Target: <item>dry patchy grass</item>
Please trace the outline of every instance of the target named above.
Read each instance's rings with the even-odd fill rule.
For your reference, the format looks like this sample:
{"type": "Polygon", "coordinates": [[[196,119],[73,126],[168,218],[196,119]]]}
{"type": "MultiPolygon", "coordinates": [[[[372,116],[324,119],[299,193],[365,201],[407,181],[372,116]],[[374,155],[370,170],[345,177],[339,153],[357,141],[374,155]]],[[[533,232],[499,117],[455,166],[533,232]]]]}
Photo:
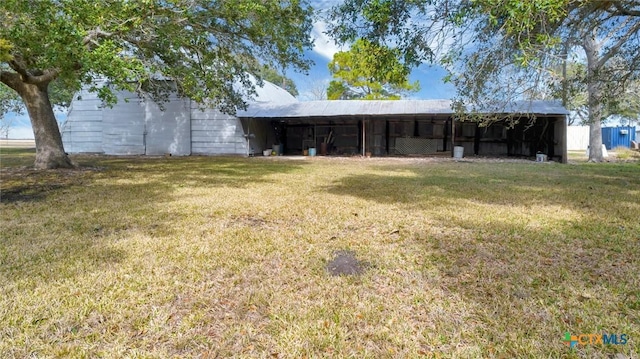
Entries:
{"type": "Polygon", "coordinates": [[[639,161],[640,159],[640,151],[631,149],[631,148],[620,146],[613,149],[613,153],[615,154],[616,159],[626,161],[639,161]]]}
{"type": "Polygon", "coordinates": [[[276,158],[151,158],[75,157],[84,170],[34,172],[20,167],[33,159],[27,152],[3,152],[0,257],[0,357],[103,357],[107,358],[232,357],[506,358],[525,357],[607,358],[619,352],[637,359],[640,336],[640,166],[636,164],[538,164],[531,162],[454,162],[449,160],[337,159],[284,160],[276,158]],[[570,350],[561,342],[564,332],[628,334],[627,345],[589,345],[570,350]],[[330,276],[325,267],[337,251],[351,250],[367,269],[359,276],[330,276]]]}

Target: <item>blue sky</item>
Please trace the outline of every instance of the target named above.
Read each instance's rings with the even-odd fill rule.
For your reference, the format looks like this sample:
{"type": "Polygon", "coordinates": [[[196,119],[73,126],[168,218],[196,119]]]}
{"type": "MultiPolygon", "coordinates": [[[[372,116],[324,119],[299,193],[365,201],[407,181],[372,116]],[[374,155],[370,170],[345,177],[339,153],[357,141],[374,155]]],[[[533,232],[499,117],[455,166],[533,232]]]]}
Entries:
{"type": "MultiPolygon", "coordinates": [[[[311,89],[322,85],[327,86],[331,78],[328,69],[328,64],[336,52],[349,49],[337,46],[324,32],[326,28],[323,22],[319,21],[315,23],[311,36],[314,40],[314,48],[305,52],[305,55],[315,63],[307,75],[288,70],[286,76],[294,80],[300,94],[297,98],[301,101],[312,100],[311,89]]],[[[437,66],[422,65],[412,71],[410,81],[419,81],[421,87],[420,91],[411,95],[411,99],[449,99],[455,95],[455,89],[452,85],[443,83],[442,78],[447,74],[444,70],[437,66]]],[[[27,115],[7,114],[8,117],[13,119],[13,124],[9,134],[9,138],[22,139],[33,138],[33,133],[27,115]]],[[[336,4],[338,0],[312,0],[312,5],[317,9],[325,9],[336,4]]],[[[59,122],[66,120],[66,112],[56,111],[56,116],[59,122]]]]}
{"type": "MultiPolygon", "coordinates": [[[[328,64],[331,60],[336,52],[348,50],[348,48],[343,48],[336,45],[324,32],[326,28],[323,22],[316,22],[312,34],[314,41],[314,47],[312,51],[308,51],[304,54],[315,63],[310,70],[308,76],[290,70],[286,73],[287,77],[293,79],[297,86],[300,93],[299,100],[304,101],[310,99],[309,90],[319,83],[323,83],[327,84],[331,79],[328,68],[328,64]]],[[[443,83],[442,79],[446,75],[446,71],[437,65],[433,66],[424,64],[413,70],[410,76],[411,81],[419,81],[421,87],[420,91],[411,95],[412,99],[447,99],[452,98],[455,94],[455,89],[453,85],[443,83]]],[[[324,6],[334,2],[330,1],[319,2],[324,6]]]]}

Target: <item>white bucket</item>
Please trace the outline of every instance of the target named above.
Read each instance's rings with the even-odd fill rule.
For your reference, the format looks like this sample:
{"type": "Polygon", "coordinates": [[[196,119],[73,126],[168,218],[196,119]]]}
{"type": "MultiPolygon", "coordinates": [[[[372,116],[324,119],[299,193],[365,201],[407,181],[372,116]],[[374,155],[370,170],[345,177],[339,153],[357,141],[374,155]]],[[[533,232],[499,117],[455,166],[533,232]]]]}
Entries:
{"type": "Polygon", "coordinates": [[[268,150],[263,150],[263,156],[270,156],[272,151],[271,149],[266,149],[268,150]]]}
{"type": "Polygon", "coordinates": [[[465,147],[459,146],[454,146],[454,158],[463,158],[464,148],[465,147]]]}
{"type": "Polygon", "coordinates": [[[547,162],[547,156],[548,155],[539,153],[537,154],[536,155],[536,162],[547,162]]]}

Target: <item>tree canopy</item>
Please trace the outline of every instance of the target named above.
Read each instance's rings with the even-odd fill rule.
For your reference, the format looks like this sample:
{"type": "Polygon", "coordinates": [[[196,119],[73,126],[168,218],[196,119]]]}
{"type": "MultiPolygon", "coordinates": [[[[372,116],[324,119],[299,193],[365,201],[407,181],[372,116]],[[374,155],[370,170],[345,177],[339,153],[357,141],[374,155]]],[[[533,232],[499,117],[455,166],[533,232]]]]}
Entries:
{"type": "MultiPolygon", "coordinates": [[[[570,60],[563,66],[561,65],[556,68],[551,70],[551,79],[548,88],[544,89],[549,93],[540,95],[547,96],[558,99],[563,99],[565,107],[571,112],[569,116],[569,125],[577,124],[584,125],[589,125],[588,93],[586,73],[587,73],[586,64],[574,60],[570,60]]],[[[617,119],[632,123],[637,121],[640,115],[640,80],[633,80],[626,84],[624,91],[616,91],[618,95],[614,97],[610,97],[603,108],[602,118],[608,120],[617,119]]]]}
{"type": "Polygon", "coordinates": [[[36,1],[6,0],[0,4],[0,18],[4,19],[0,32],[0,81],[18,94],[26,105],[34,130],[37,150],[36,167],[45,168],[71,165],[65,155],[49,97],[49,84],[55,79],[68,89],[75,90],[99,77],[107,79],[108,86],[92,89],[109,104],[115,101],[114,90],[134,91],[156,100],[163,100],[167,86],[157,86],[158,80],[171,79],[175,91],[206,106],[214,106],[228,113],[245,106],[244,99],[255,93],[250,74],[258,72],[263,64],[285,64],[295,69],[306,70],[311,62],[303,57],[303,50],[310,47],[311,9],[303,0],[266,0],[258,2],[251,0],[223,1],[201,0],[40,0],[36,1]]]}
{"type": "Polygon", "coordinates": [[[267,65],[263,65],[257,75],[262,79],[270,82],[282,88],[288,92],[294,97],[299,95],[297,87],[294,81],[283,74],[280,74],[277,70],[272,67],[267,65]]]}
{"type": "Polygon", "coordinates": [[[14,112],[18,113],[23,110],[23,105],[17,93],[6,86],[0,83],[0,117],[2,117],[6,114],[10,112],[14,112]]]}
{"type": "Polygon", "coordinates": [[[400,51],[359,38],[351,47],[349,51],[337,52],[328,66],[333,78],[327,90],[327,96],[328,100],[347,99],[364,99],[368,100],[379,99],[400,99],[402,94],[418,91],[419,87],[418,82],[410,83],[408,79],[410,67],[403,64],[400,59],[400,51]]]}
{"type": "MultiPolygon", "coordinates": [[[[472,1],[448,0],[396,1],[390,0],[347,0],[332,9],[331,15],[335,20],[329,32],[340,41],[347,41],[355,37],[363,37],[375,42],[396,44],[410,64],[437,59],[450,70],[450,77],[460,93],[455,108],[464,109],[467,103],[478,109],[488,105],[494,108],[499,101],[506,105],[510,102],[534,97],[547,93],[541,89],[549,87],[554,80],[552,70],[564,65],[570,60],[578,60],[585,65],[584,87],[587,91],[588,122],[591,128],[590,143],[590,160],[601,161],[601,122],[610,110],[623,111],[616,103],[626,91],[627,85],[640,78],[640,3],[631,0],[603,1],[542,0],[522,1],[482,0],[472,1]],[[423,44],[414,48],[412,44],[423,44]]],[[[563,70],[560,95],[566,102],[570,79],[563,70]]]]}
{"type": "Polygon", "coordinates": [[[472,56],[462,56],[466,63],[465,70],[502,67],[479,75],[467,74],[461,77],[460,88],[469,89],[464,95],[472,99],[478,95],[483,95],[500,85],[495,83],[478,92],[470,84],[492,84],[488,77],[509,68],[516,69],[514,78],[519,79],[522,86],[516,93],[530,91],[546,84],[552,77],[553,69],[560,65],[566,70],[569,59],[580,59],[584,66],[583,76],[572,79],[565,70],[561,82],[562,98],[567,105],[567,90],[571,85],[571,80],[577,80],[586,90],[587,123],[590,127],[590,161],[602,161],[602,145],[601,124],[609,115],[628,112],[630,108],[621,101],[629,84],[640,79],[640,4],[636,1],[611,1],[603,2],[556,0],[541,0],[528,2],[522,6],[512,2],[499,2],[495,0],[482,0],[475,3],[476,20],[482,25],[476,27],[479,50],[472,56]]]}

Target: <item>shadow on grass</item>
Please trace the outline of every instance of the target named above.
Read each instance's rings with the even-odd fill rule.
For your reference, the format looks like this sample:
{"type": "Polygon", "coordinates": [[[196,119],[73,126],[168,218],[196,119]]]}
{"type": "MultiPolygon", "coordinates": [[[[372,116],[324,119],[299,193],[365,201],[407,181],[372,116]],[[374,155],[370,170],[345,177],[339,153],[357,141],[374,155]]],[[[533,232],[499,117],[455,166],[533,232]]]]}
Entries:
{"type": "MultiPolygon", "coordinates": [[[[204,187],[225,187],[245,188],[253,184],[273,182],[266,178],[272,174],[291,172],[300,168],[304,163],[287,161],[237,158],[209,157],[177,157],[169,158],[147,157],[72,156],[79,165],[79,169],[44,170],[40,171],[22,167],[3,166],[0,188],[1,202],[7,203],[33,201],[41,201],[54,191],[83,184],[88,180],[103,179],[135,179],[168,190],[172,188],[193,186],[204,187]]],[[[14,158],[9,158],[8,162],[20,162],[14,158]]]]}
{"type": "Polygon", "coordinates": [[[244,188],[259,183],[274,182],[268,178],[271,174],[287,173],[300,169],[305,163],[282,160],[266,160],[259,158],[220,157],[204,157],[194,156],[189,157],[152,158],[146,157],[137,157],[123,158],[107,157],[98,163],[109,169],[112,174],[118,175],[124,170],[126,176],[132,178],[138,176],[165,186],[191,186],[244,188]]]}
{"type": "Polygon", "coordinates": [[[623,165],[615,164],[569,166],[565,165],[449,163],[444,165],[412,166],[403,167],[400,172],[397,167],[378,167],[380,174],[352,175],[337,180],[325,187],[326,191],[333,194],[353,196],[386,204],[403,204],[419,206],[426,206],[455,204],[462,200],[488,204],[505,205],[557,205],[588,212],[614,208],[622,204],[628,204],[631,208],[640,204],[637,193],[640,189],[640,166],[635,164],[623,165]],[[593,208],[599,204],[600,208],[593,208]]]}
{"type": "Polygon", "coordinates": [[[424,211],[438,227],[437,233],[426,233],[426,237],[442,238],[441,248],[451,247],[457,250],[442,250],[442,263],[463,263],[473,258],[474,254],[492,252],[506,258],[520,258],[522,263],[531,263],[522,271],[535,274],[540,263],[527,261],[526,255],[538,253],[539,259],[559,266],[550,269],[550,274],[566,273],[572,267],[584,277],[573,278],[580,281],[604,275],[605,272],[594,272],[594,265],[604,265],[617,275],[613,280],[623,279],[620,268],[635,271],[629,264],[637,265],[637,244],[640,239],[640,223],[637,216],[640,209],[640,166],[615,164],[571,166],[561,165],[554,166],[519,164],[482,164],[466,163],[424,166],[389,167],[380,167],[381,174],[348,176],[337,180],[325,188],[329,193],[356,197],[381,203],[397,205],[409,211],[424,211]],[[496,244],[490,249],[477,247],[488,243],[496,244]],[[485,236],[489,238],[488,242],[482,241],[485,236]]]}
{"type": "Polygon", "coordinates": [[[20,166],[27,167],[34,165],[36,148],[22,148],[0,147],[0,168],[3,169],[20,166]]]}
{"type": "Polygon", "coordinates": [[[62,188],[64,186],[57,184],[48,184],[46,185],[20,186],[13,187],[10,189],[3,190],[0,194],[0,202],[8,203],[19,202],[26,202],[39,201],[45,198],[47,194],[54,190],[62,188]]]}
{"type": "MultiPolygon", "coordinates": [[[[637,241],[620,235],[610,240],[596,236],[573,237],[551,236],[543,231],[518,227],[508,223],[492,223],[490,228],[459,232],[455,226],[461,222],[446,223],[443,235],[426,234],[422,241],[424,251],[429,254],[424,258],[425,275],[438,274],[433,284],[462,299],[461,307],[473,308],[473,321],[483,323],[483,356],[492,357],[495,353],[490,351],[492,347],[500,348],[497,356],[521,357],[541,339],[547,342],[545,351],[551,357],[558,357],[567,351],[560,339],[564,332],[591,333],[626,333],[631,337],[639,334],[640,320],[638,316],[640,292],[637,287],[638,279],[638,254],[637,241]],[[518,339],[512,343],[504,340],[505,333],[510,333],[518,339]]],[[[609,358],[616,353],[633,353],[631,346],[608,346],[604,347],[578,348],[579,357],[609,358]]],[[[585,222],[577,224],[588,230],[591,223],[585,222]]],[[[478,228],[479,224],[472,221],[465,226],[478,228]]]]}
{"type": "MultiPolygon", "coordinates": [[[[94,186],[95,172],[81,178],[76,177],[76,182],[68,181],[63,185],[42,184],[35,186],[37,192],[27,186],[24,192],[37,194],[36,201],[25,201],[23,193],[15,197],[15,201],[2,201],[2,238],[0,242],[0,276],[7,282],[49,282],[69,279],[81,275],[102,270],[122,262],[131,255],[118,246],[117,242],[138,233],[152,235],[166,232],[165,225],[154,220],[167,197],[166,191],[147,187],[143,185],[94,186]],[[151,220],[140,220],[146,216],[151,220]]],[[[50,174],[43,181],[52,180],[50,174]]]]}
{"type": "Polygon", "coordinates": [[[46,281],[68,278],[117,264],[131,254],[120,248],[119,242],[135,236],[157,244],[167,237],[177,235],[176,223],[180,223],[184,213],[174,213],[168,204],[178,199],[176,191],[183,187],[205,188],[218,187],[248,188],[255,184],[271,182],[270,175],[298,170],[302,164],[289,161],[265,161],[258,159],[199,157],[177,158],[119,158],[100,156],[79,156],[74,159],[82,166],[77,170],[36,171],[27,169],[3,170],[0,222],[0,278],[8,282],[34,278],[46,281]]]}
{"type": "Polygon", "coordinates": [[[22,167],[18,168],[3,169],[2,173],[2,179],[0,182],[0,203],[29,202],[36,202],[44,200],[49,195],[57,191],[76,186],[80,186],[87,182],[95,172],[100,171],[100,169],[94,168],[70,169],[48,170],[37,170],[29,168],[22,167]]]}
{"type": "MultiPolygon", "coordinates": [[[[407,240],[407,245],[417,245],[425,254],[422,275],[431,277],[430,284],[463,299],[461,306],[473,308],[473,322],[482,323],[485,338],[484,350],[490,347],[501,348],[498,356],[522,357],[528,345],[534,348],[536,339],[553,337],[548,346],[555,357],[567,352],[560,340],[564,331],[591,333],[598,332],[638,334],[640,300],[639,282],[640,231],[639,214],[640,166],[613,164],[570,166],[556,165],[448,163],[423,166],[378,167],[373,174],[347,176],[335,180],[324,189],[332,194],[354,197],[392,206],[393,210],[428,217],[425,232],[413,233],[418,241],[407,240]],[[513,333],[519,340],[511,342],[505,339],[506,333],[513,333]]],[[[584,357],[608,357],[600,353],[631,352],[631,346],[588,349],[584,357]]],[[[494,357],[496,352],[484,351],[483,356],[494,357]]]]}

